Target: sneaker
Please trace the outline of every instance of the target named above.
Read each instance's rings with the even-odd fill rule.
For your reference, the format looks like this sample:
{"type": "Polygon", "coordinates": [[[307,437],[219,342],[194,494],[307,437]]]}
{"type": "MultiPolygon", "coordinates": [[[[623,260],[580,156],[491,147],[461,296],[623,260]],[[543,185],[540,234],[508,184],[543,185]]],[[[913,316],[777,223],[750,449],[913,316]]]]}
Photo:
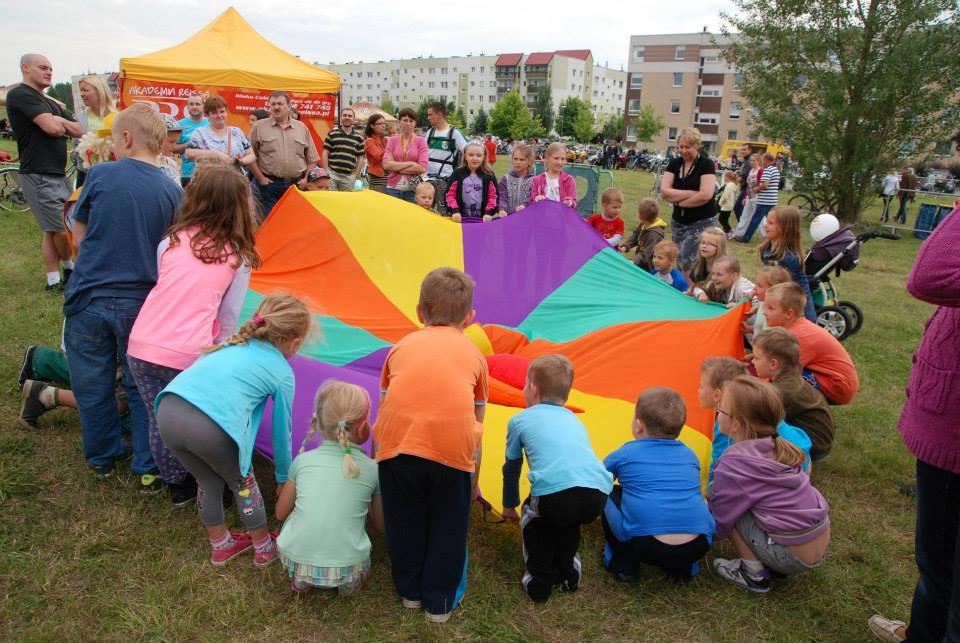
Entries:
{"type": "Polygon", "coordinates": [[[54,284],[47,284],[45,287],[45,291],[48,292],[62,293],[64,288],[63,282],[61,281],[54,284]]]}
{"type": "Polygon", "coordinates": [[[574,555],[572,571],[563,580],[560,585],[563,592],[576,592],[579,588],[580,583],[582,579],[582,565],[579,553],[574,555]]]}
{"type": "Polygon", "coordinates": [[[113,475],[116,467],[114,462],[109,462],[111,463],[100,465],[90,465],[91,469],[96,476],[100,478],[107,478],[113,475]]]}
{"type": "Polygon", "coordinates": [[[276,543],[273,537],[271,535],[271,547],[269,550],[263,551],[255,549],[254,558],[254,563],[256,567],[266,567],[278,559],[278,553],[276,543]]]}
{"type": "Polygon", "coordinates": [[[425,617],[427,622],[431,623],[442,624],[447,623],[453,614],[452,610],[443,614],[433,614],[429,612],[424,611],[425,617]]]}
{"type": "Polygon", "coordinates": [[[197,496],[197,485],[196,481],[192,476],[188,476],[188,478],[181,483],[167,485],[168,490],[172,506],[176,508],[181,508],[187,506],[196,500],[197,496]]]}
{"type": "Polygon", "coordinates": [[[48,386],[46,383],[29,379],[25,379],[21,389],[21,404],[19,418],[21,422],[33,428],[38,428],[37,422],[40,416],[49,410],[40,400],[40,395],[48,386]]]}
{"type": "Polygon", "coordinates": [[[63,268],[63,272],[62,283],[64,288],[66,287],[72,275],[73,270],[71,269],[63,268]]]}
{"type": "Polygon", "coordinates": [[[307,583],[302,583],[295,578],[291,578],[291,590],[295,593],[305,593],[311,591],[313,588],[313,586],[307,583]]]}
{"type": "Polygon", "coordinates": [[[213,566],[224,566],[229,561],[254,547],[251,538],[247,532],[230,532],[235,542],[231,547],[223,549],[213,549],[210,561],[213,566]]]}
{"type": "Polygon", "coordinates": [[[422,602],[419,600],[413,600],[401,597],[401,603],[404,608],[411,609],[422,609],[422,602]]]}
{"type": "Polygon", "coordinates": [[[902,637],[897,633],[902,627],[905,634],[907,624],[902,621],[888,619],[880,615],[873,615],[868,621],[869,630],[879,639],[888,643],[900,643],[906,639],[902,637]]]}
{"type": "Polygon", "coordinates": [[[753,576],[744,568],[742,559],[716,559],[713,564],[714,570],[721,578],[737,585],[745,589],[758,593],[767,593],[770,589],[769,572],[765,569],[761,572],[759,576],[753,576]]]}
{"type": "Polygon", "coordinates": [[[145,495],[152,495],[161,492],[164,486],[162,480],[157,475],[151,474],[144,474],[140,475],[139,492],[145,495]]]}
{"type": "Polygon", "coordinates": [[[36,344],[27,348],[24,354],[23,360],[19,374],[18,381],[18,388],[23,388],[25,381],[29,379],[31,380],[35,379],[32,367],[33,356],[37,348],[36,344]]]}

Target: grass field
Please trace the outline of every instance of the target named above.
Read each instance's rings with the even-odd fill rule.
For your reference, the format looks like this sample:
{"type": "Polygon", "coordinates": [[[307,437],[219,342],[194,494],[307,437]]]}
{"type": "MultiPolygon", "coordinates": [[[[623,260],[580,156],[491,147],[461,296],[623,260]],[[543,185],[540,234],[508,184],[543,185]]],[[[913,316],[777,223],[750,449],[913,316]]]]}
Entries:
{"type": "MultiPolygon", "coordinates": [[[[598,523],[583,531],[584,587],[578,594],[556,595],[544,606],[534,606],[519,589],[521,558],[516,527],[486,523],[475,509],[470,534],[470,582],[465,603],[447,626],[428,626],[420,613],[402,609],[392,589],[383,537],[374,538],[374,563],[369,584],[359,596],[345,600],[323,591],[293,598],[279,565],[259,571],[245,558],[219,570],[207,565],[208,547],[194,510],[172,510],[165,496],[145,498],[137,494],[129,471],[104,481],[94,479],[83,462],[78,417],[69,409],[47,413],[39,430],[27,430],[16,421],[19,398],[15,380],[23,351],[29,344],[59,345],[62,300],[43,292],[38,230],[29,215],[0,215],[0,507],[0,640],[444,640],[847,641],[870,640],[865,620],[876,611],[896,618],[906,617],[916,575],[912,559],[913,503],[896,489],[912,479],[912,462],[895,430],[911,359],[931,307],[911,299],[903,288],[919,244],[912,236],[895,243],[879,240],[864,247],[860,267],[839,281],[844,297],[859,304],[866,315],[862,331],[846,342],[861,373],[862,389],[853,405],[835,409],[839,439],[829,459],[815,467],[814,482],[831,503],[834,541],[821,569],[781,584],[765,597],[743,592],[704,572],[686,587],[666,585],[652,572],[636,585],[617,584],[599,566],[602,536],[598,523]]],[[[651,177],[644,173],[617,173],[616,182],[627,193],[627,225],[633,227],[636,200],[650,191],[651,177]]],[[[735,246],[751,277],[757,265],[752,248],[735,246]]],[[[269,465],[258,461],[261,482],[269,481],[269,465]]],[[[877,220],[874,209],[864,218],[867,225],[877,220]]],[[[730,554],[725,544],[710,554],[730,554]]]]}

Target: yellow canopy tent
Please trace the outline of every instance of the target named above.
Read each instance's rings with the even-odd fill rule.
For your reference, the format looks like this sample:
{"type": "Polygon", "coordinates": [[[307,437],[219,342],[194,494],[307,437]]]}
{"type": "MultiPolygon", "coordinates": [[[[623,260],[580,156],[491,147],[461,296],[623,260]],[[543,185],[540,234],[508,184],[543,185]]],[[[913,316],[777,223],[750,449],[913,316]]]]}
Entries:
{"type": "Polygon", "coordinates": [[[227,102],[232,124],[246,130],[246,120],[253,109],[265,107],[270,91],[281,90],[289,92],[305,123],[313,125],[314,135],[322,138],[332,126],[340,80],[338,75],[305,62],[281,49],[260,35],[234,8],[230,7],[189,39],[175,46],[138,57],[120,59],[121,102],[124,106],[140,101],[152,102],[164,113],[171,113],[178,118],[185,115],[185,103],[191,93],[222,96],[227,102]]]}

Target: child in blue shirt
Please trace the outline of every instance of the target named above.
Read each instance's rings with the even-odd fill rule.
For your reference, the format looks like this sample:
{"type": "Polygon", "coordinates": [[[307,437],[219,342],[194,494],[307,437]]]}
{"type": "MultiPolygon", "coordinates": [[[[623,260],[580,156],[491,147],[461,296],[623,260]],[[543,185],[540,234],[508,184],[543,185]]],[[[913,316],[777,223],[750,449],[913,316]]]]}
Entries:
{"type": "Polygon", "coordinates": [[[661,241],[655,245],[652,260],[653,268],[649,274],[680,291],[685,293],[689,288],[689,284],[683,273],[674,266],[679,253],[679,247],[672,241],[661,241]]]}
{"type": "Polygon", "coordinates": [[[121,437],[121,422],[115,397],[116,371],[119,363],[131,418],[132,470],[137,474],[141,493],[154,493],[163,490],[149,445],[147,412],[129,368],[126,355],[127,341],[138,313],[158,277],[157,247],[173,221],[183,191],[155,165],[166,131],[163,118],[146,104],[138,103],[122,111],[112,123],[113,149],[118,160],[91,167],[74,210],[73,241],[80,248],[76,265],[64,293],[64,342],[70,369],[70,378],[81,422],[85,458],[95,474],[103,478],[113,474],[116,461],[124,459],[130,452],[121,437]]]}
{"type": "MultiPolygon", "coordinates": [[[[698,392],[699,402],[703,408],[716,409],[723,394],[723,387],[729,382],[739,376],[748,374],[745,364],[733,358],[727,357],[711,357],[704,360],[701,366],[701,376],[698,392]]],[[[809,473],[812,441],[805,431],[781,420],[777,428],[778,435],[792,443],[803,451],[806,456],[802,469],[809,473]]],[[[708,481],[708,489],[712,485],[714,469],[722,454],[733,442],[730,438],[719,430],[719,421],[715,420],[713,430],[712,453],[708,481]]]]}
{"type": "Polygon", "coordinates": [[[266,566],[277,558],[276,544],[268,530],[263,500],[251,466],[254,445],[268,400],[272,399],[273,454],[276,479],[280,495],[287,480],[291,457],[290,432],[295,383],[294,374],[287,360],[296,354],[312,327],[311,313],[303,302],[289,295],[272,295],[263,300],[252,317],[220,346],[215,347],[174,378],[156,398],[156,413],[159,433],[166,446],[198,481],[197,506],[211,545],[211,564],[222,567],[231,559],[253,548],[255,566],[266,566]],[[229,532],[225,523],[221,494],[225,486],[233,493],[237,509],[246,532],[229,532]]]}
{"type": "Polygon", "coordinates": [[[660,567],[671,578],[681,582],[689,580],[696,571],[696,562],[709,551],[715,523],[700,489],[700,467],[696,454],[677,439],[686,420],[686,407],[680,395],[669,388],[651,388],[640,395],[637,401],[632,429],[634,439],[606,457],[603,463],[620,484],[614,487],[603,513],[602,520],[605,537],[604,566],[620,580],[636,579],[641,563],[660,567]]]}
{"type": "Polygon", "coordinates": [[[521,581],[526,593],[536,602],[547,602],[555,584],[570,592],[578,590],[581,577],[581,564],[579,554],[580,526],[592,522],[600,515],[612,486],[612,478],[595,455],[585,428],[573,412],[564,407],[573,383],[574,372],[572,363],[562,355],[544,355],[529,364],[524,392],[528,408],[513,417],[508,425],[505,463],[503,467],[503,517],[511,521],[520,521],[526,570],[521,581]],[[525,452],[528,463],[531,493],[524,503],[519,518],[515,507],[519,504],[519,481],[525,452]]]}

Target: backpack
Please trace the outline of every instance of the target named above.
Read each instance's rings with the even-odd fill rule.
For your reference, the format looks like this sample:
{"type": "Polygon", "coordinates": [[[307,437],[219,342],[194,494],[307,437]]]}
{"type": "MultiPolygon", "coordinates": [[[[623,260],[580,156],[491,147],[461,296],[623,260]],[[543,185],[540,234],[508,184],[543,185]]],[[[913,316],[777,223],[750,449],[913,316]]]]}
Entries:
{"type": "MultiPolygon", "coordinates": [[[[450,159],[446,159],[442,161],[432,161],[442,166],[450,165],[452,169],[456,169],[459,165],[460,153],[456,146],[454,139],[456,128],[451,124],[446,138],[444,150],[448,152],[453,148],[453,155],[450,159]]],[[[430,142],[434,137],[435,128],[432,127],[428,130],[426,140],[429,154],[430,142]]],[[[438,171],[438,178],[440,174],[438,171]]]]}

